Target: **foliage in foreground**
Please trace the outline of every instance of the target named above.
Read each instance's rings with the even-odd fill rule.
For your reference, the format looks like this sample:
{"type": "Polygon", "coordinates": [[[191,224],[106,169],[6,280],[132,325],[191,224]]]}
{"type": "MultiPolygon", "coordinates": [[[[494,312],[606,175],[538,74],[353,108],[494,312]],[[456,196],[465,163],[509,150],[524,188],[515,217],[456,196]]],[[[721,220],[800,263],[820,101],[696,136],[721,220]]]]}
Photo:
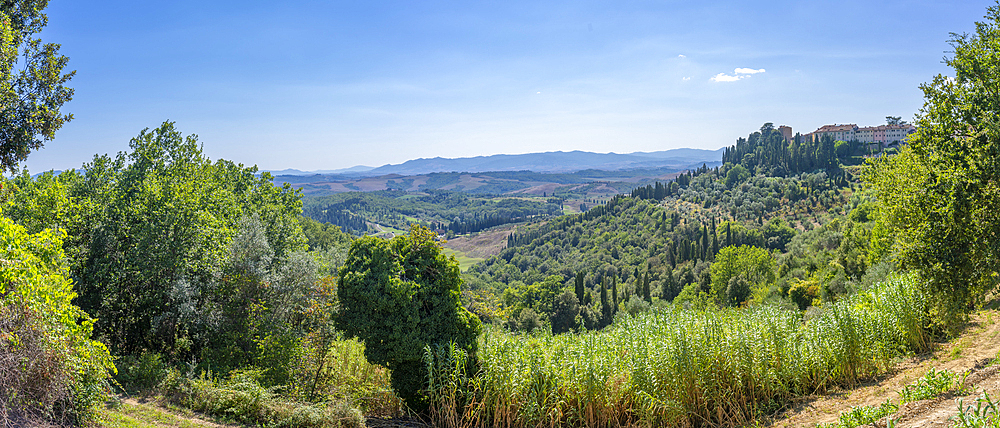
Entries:
{"type": "Polygon", "coordinates": [[[314,404],[295,403],[280,398],[259,383],[260,372],[248,371],[234,371],[225,379],[214,379],[210,373],[194,379],[181,376],[176,370],[170,370],[160,386],[168,401],[189,409],[250,425],[265,425],[276,428],[352,428],[365,426],[364,417],[360,411],[343,400],[314,404]]]}
{"type": "Polygon", "coordinates": [[[422,357],[424,347],[452,342],[464,352],[475,353],[481,326],[479,319],[461,306],[459,269],[457,261],[444,255],[433,231],[414,225],[408,235],[387,240],[369,236],[354,241],[341,274],[337,292],[341,306],[337,319],[338,327],[348,335],[365,341],[365,354],[369,361],[387,366],[392,372],[392,386],[411,407],[420,410],[426,406],[419,394],[424,376],[422,357]]]}
{"type": "Polygon", "coordinates": [[[82,422],[88,420],[107,397],[109,389],[106,379],[115,369],[107,349],[102,343],[91,340],[94,320],[71,302],[74,297],[69,271],[63,260],[62,241],[63,233],[50,230],[31,235],[7,218],[0,218],[0,425],[25,423],[25,418],[41,417],[82,422]]]}
{"type": "Polygon", "coordinates": [[[886,372],[897,357],[927,349],[930,343],[928,301],[915,275],[897,276],[870,289],[823,307],[822,311],[803,321],[801,312],[769,306],[711,311],[696,311],[678,307],[648,312],[635,317],[622,316],[605,331],[558,335],[516,335],[497,328],[488,328],[480,341],[478,374],[464,371],[466,355],[455,348],[440,348],[428,354],[433,418],[441,426],[498,426],[513,427],[542,426],[677,426],[685,423],[735,425],[750,423],[756,416],[777,411],[791,398],[845,384],[886,372]]]}
{"type": "Polygon", "coordinates": [[[994,401],[988,393],[984,393],[984,395],[976,400],[975,405],[965,405],[963,400],[958,399],[958,413],[955,426],[958,428],[1000,428],[1000,412],[998,412],[998,403],[994,401]]]}
{"type": "Polygon", "coordinates": [[[257,178],[254,169],[223,160],[213,162],[204,157],[193,135],[185,138],[168,122],[154,131],[144,131],[131,142],[132,153],[96,157],[82,172],[47,173],[34,178],[25,173],[0,183],[0,211],[30,233],[51,229],[65,231],[65,276],[78,279],[79,305],[97,319],[86,324],[118,354],[124,372],[117,379],[130,391],[148,390],[157,384],[164,367],[190,365],[189,372],[209,371],[221,373],[248,367],[262,368],[261,384],[290,400],[319,402],[337,397],[360,395],[334,390],[345,387],[334,370],[347,369],[336,361],[341,345],[331,319],[336,307],[336,272],[344,257],[351,238],[334,226],[317,224],[299,216],[301,202],[297,191],[273,186],[266,175],[257,178]],[[312,250],[305,252],[307,236],[312,250]]]}
{"type": "MultiPolygon", "coordinates": [[[[938,370],[931,368],[925,375],[914,382],[905,386],[899,393],[899,400],[895,403],[888,399],[876,405],[858,406],[853,407],[848,411],[840,414],[836,423],[821,425],[822,428],[853,428],[870,424],[876,424],[882,419],[895,414],[901,406],[908,403],[935,398],[946,393],[962,393],[966,391],[965,374],[960,374],[945,370],[938,370]]],[[[892,418],[888,418],[886,423],[892,426],[892,418]]]]}
{"type": "Polygon", "coordinates": [[[955,70],[954,77],[936,76],[931,83],[922,85],[926,102],[916,118],[917,132],[907,137],[908,145],[895,156],[882,158],[869,164],[865,172],[865,180],[871,184],[880,206],[877,231],[883,246],[890,247],[905,268],[918,270],[938,298],[938,314],[953,326],[971,305],[981,302],[986,293],[997,286],[997,274],[1000,270],[1000,175],[1000,99],[996,91],[1000,83],[1000,1],[988,9],[986,22],[977,22],[975,34],[953,34],[950,43],[954,51],[944,62],[955,70]]]}

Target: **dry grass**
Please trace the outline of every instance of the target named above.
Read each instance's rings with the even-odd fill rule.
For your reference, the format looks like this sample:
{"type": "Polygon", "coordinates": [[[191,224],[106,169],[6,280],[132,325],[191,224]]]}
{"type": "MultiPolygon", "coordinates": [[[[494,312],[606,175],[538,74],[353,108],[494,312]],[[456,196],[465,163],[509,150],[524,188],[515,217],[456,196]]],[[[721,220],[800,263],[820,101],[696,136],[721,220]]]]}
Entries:
{"type": "Polygon", "coordinates": [[[466,256],[471,258],[484,259],[499,254],[502,250],[506,248],[507,241],[507,237],[516,229],[517,225],[504,225],[474,234],[456,237],[449,240],[444,244],[445,248],[453,250],[466,256]]]}
{"type": "Polygon", "coordinates": [[[46,338],[47,332],[39,329],[40,315],[23,303],[10,299],[0,301],[0,392],[0,424],[11,427],[20,426],[31,420],[53,420],[58,423],[62,418],[61,413],[70,402],[72,392],[69,388],[73,377],[67,372],[62,356],[46,343],[56,339],[46,338]]]}

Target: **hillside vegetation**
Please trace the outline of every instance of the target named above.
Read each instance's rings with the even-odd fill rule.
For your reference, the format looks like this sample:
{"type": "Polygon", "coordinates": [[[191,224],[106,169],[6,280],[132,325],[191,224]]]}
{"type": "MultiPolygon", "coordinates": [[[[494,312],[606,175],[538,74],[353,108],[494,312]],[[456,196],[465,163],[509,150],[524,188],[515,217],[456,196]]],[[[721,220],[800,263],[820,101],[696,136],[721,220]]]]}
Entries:
{"type": "Polygon", "coordinates": [[[555,198],[508,197],[482,197],[459,192],[435,191],[422,194],[414,194],[401,191],[380,191],[343,193],[327,196],[305,198],[303,211],[305,215],[315,220],[340,226],[345,231],[362,234],[370,230],[368,223],[376,223],[405,231],[414,222],[436,229],[446,229],[453,234],[465,234],[508,223],[525,221],[531,218],[560,215],[562,211],[562,200],[555,198]]]}
{"type": "MultiPolygon", "coordinates": [[[[972,34],[952,37],[954,77],[939,76],[922,87],[926,101],[906,147],[851,167],[858,154],[854,142],[785,140],[768,124],[725,151],[726,164],[692,169],[664,182],[641,183],[606,200],[579,193],[581,214],[561,215],[570,192],[532,198],[475,196],[450,192],[354,194],[303,204],[302,192],[243,165],[205,157],[195,135],[183,136],[170,122],[139,132],[125,153],[97,156],[80,170],[4,178],[0,189],[0,417],[6,426],[53,424],[95,425],[105,422],[111,395],[122,392],[246,425],[277,427],[359,427],[370,417],[418,416],[444,427],[749,426],[763,421],[805,396],[876,379],[892,371],[896,363],[961,332],[971,314],[996,295],[1000,274],[1000,147],[1000,1],[972,34]],[[462,274],[457,260],[444,254],[438,233],[421,224],[462,233],[516,219],[505,248],[462,274]],[[393,238],[350,235],[334,224],[303,216],[347,214],[392,230],[393,238]]],[[[953,373],[932,373],[906,391],[907,400],[958,390],[953,373]]],[[[852,410],[839,422],[880,421],[900,408],[889,401],[852,410]]],[[[984,396],[977,410],[962,409],[963,426],[996,425],[996,404],[984,396]]]]}
{"type": "Polygon", "coordinates": [[[579,215],[564,216],[546,222],[519,227],[509,238],[506,250],[470,269],[467,279],[470,290],[487,289],[503,295],[502,308],[479,308],[487,302],[472,303],[482,316],[498,315],[517,325],[524,309],[531,309],[525,320],[539,314],[541,323],[550,324],[554,302],[566,284],[583,282],[583,288],[564,298],[580,305],[581,327],[594,328],[609,324],[615,312],[671,302],[677,298],[696,306],[710,303],[736,307],[750,301],[776,301],[808,307],[847,292],[851,281],[860,281],[869,263],[865,231],[871,228],[866,199],[852,191],[852,186],[840,187],[823,172],[784,177],[754,176],[727,187],[725,176],[736,167],[726,166],[717,170],[703,170],[693,177],[666,185],[662,200],[644,197],[647,189],[639,188],[633,197],[619,197],[579,215]],[[729,283],[737,274],[709,268],[725,248],[743,245],[763,249],[769,260],[775,253],[777,281],[765,281],[761,278],[742,278],[747,285],[730,290],[729,283]],[[538,298],[530,289],[544,285],[554,287],[538,298]]]}

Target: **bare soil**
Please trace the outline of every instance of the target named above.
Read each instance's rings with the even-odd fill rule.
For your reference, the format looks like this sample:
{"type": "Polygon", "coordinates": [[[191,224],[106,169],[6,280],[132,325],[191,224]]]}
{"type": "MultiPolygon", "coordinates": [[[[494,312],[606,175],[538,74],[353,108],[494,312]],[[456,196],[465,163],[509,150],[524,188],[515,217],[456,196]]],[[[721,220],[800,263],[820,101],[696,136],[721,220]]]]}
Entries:
{"type": "Polygon", "coordinates": [[[461,236],[450,239],[443,246],[465,254],[466,256],[476,258],[488,258],[499,253],[506,248],[507,242],[507,237],[516,229],[517,225],[506,225],[469,235],[461,236]]]}
{"type": "Polygon", "coordinates": [[[919,427],[924,428],[953,426],[952,418],[958,413],[957,400],[961,398],[966,405],[972,404],[985,392],[995,397],[1000,389],[1000,373],[993,361],[997,358],[1000,345],[1000,311],[990,309],[977,312],[958,337],[948,342],[938,343],[932,352],[907,359],[898,364],[895,371],[882,378],[869,381],[851,389],[838,390],[828,394],[805,397],[793,403],[791,408],[765,425],[773,428],[809,427],[836,421],[840,413],[848,411],[855,406],[880,404],[886,400],[898,401],[900,389],[926,374],[932,368],[960,373],[967,372],[966,384],[971,393],[960,395],[948,395],[906,404],[893,416],[896,427],[919,427]]]}

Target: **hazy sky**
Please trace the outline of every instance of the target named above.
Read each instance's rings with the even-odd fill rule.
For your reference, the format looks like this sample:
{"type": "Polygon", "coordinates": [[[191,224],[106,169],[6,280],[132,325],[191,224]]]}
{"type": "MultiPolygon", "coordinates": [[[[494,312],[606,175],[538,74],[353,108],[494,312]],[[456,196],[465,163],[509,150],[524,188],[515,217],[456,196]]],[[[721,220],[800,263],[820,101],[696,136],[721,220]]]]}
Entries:
{"type": "Polygon", "coordinates": [[[361,164],[375,166],[421,157],[452,157],[563,150],[625,153],[685,147],[717,149],[771,121],[805,133],[827,123],[881,124],[888,114],[911,120],[923,103],[918,85],[948,70],[942,63],[950,32],[970,32],[992,2],[984,1],[656,1],[331,1],[51,0],[44,40],[60,43],[77,75],[71,83],[77,94],[64,108],[76,116],[43,149],[28,156],[31,172],[78,167],[96,154],[127,150],[129,138],[171,119],[184,134],[198,134],[207,155],[271,169],[336,169],[361,164]]]}

